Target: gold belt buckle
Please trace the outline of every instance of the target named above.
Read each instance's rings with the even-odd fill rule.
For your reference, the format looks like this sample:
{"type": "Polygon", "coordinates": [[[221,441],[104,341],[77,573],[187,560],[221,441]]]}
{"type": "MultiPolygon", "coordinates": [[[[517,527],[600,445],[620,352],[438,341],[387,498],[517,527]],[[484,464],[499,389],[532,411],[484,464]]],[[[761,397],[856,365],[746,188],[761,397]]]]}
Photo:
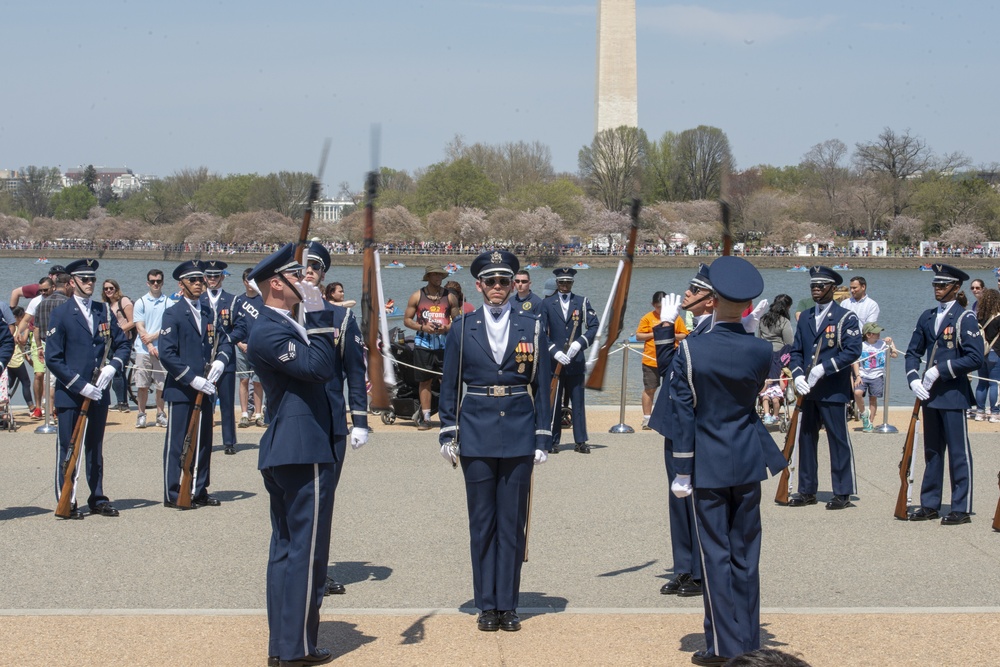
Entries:
{"type": "Polygon", "coordinates": [[[489,396],[499,397],[503,397],[508,395],[508,387],[505,385],[494,385],[489,388],[488,393],[489,396]]]}

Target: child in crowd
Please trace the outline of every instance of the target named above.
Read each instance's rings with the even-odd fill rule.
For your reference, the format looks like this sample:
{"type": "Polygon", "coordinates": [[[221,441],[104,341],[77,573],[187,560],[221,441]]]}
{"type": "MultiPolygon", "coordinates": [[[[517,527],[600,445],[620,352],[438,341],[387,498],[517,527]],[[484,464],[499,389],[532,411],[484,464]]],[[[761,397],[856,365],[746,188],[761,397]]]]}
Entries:
{"type": "Polygon", "coordinates": [[[873,423],[877,410],[877,400],[883,397],[884,389],[884,377],[887,359],[886,355],[887,351],[893,359],[899,356],[891,337],[880,338],[880,334],[884,329],[875,322],[869,322],[863,326],[862,357],[852,365],[852,375],[857,411],[861,418],[863,432],[870,432],[874,430],[873,423]],[[867,393],[869,400],[869,408],[864,410],[864,398],[867,393]]]}

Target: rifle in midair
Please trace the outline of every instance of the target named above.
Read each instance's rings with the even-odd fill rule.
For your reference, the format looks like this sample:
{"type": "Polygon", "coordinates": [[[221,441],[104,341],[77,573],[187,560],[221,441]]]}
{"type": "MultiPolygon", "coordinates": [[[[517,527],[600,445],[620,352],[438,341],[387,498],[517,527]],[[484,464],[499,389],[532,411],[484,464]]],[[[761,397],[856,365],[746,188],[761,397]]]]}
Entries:
{"type": "MultiPolygon", "coordinates": [[[[375,201],[377,194],[379,175],[377,167],[377,131],[373,130],[372,143],[373,169],[367,174],[363,242],[363,264],[361,310],[361,331],[368,353],[367,364],[370,387],[370,408],[374,413],[391,409],[391,402],[387,385],[385,381],[385,362],[379,339],[379,324],[382,305],[378,290],[379,279],[374,230],[375,201]]],[[[385,340],[382,344],[389,345],[389,341],[385,340]]]]}
{"type": "MultiPolygon", "coordinates": [[[[311,183],[307,204],[303,213],[303,218],[300,228],[295,251],[295,259],[300,264],[304,264],[305,252],[308,243],[314,202],[319,199],[321,188],[321,182],[330,147],[330,139],[326,139],[321,154],[320,164],[316,176],[311,183]]],[[[302,323],[304,314],[297,303],[292,310],[296,320],[302,323]]]]}

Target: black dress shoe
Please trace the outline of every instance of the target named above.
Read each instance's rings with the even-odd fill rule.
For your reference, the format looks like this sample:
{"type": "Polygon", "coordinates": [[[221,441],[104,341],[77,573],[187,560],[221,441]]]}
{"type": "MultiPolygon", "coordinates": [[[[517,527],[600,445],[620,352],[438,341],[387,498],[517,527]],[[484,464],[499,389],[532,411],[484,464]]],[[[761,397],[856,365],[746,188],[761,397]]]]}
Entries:
{"type": "Polygon", "coordinates": [[[696,665],[709,666],[723,665],[730,660],[727,658],[718,656],[705,650],[692,654],[691,662],[696,665]]]}
{"type": "Polygon", "coordinates": [[[225,446],[224,450],[224,454],[227,455],[235,455],[236,453],[235,447],[232,445],[228,445],[230,446],[225,446]]]}
{"type": "Polygon", "coordinates": [[[477,620],[478,630],[486,632],[494,632],[499,630],[499,612],[496,610],[486,610],[481,612],[477,620]]]}
{"type": "Polygon", "coordinates": [[[839,510],[855,506],[851,503],[848,495],[838,494],[840,495],[834,495],[832,499],[826,503],[826,510],[839,510]]]}
{"type": "Polygon", "coordinates": [[[327,577],[325,585],[325,595],[337,594],[337,595],[347,593],[344,584],[336,581],[329,577],[327,577]]]}
{"type": "Polygon", "coordinates": [[[500,613],[499,623],[501,631],[514,632],[521,630],[521,624],[518,614],[513,610],[508,610],[500,613]]]}
{"type": "Polygon", "coordinates": [[[71,508],[68,516],[61,516],[57,515],[57,518],[73,520],[83,520],[86,514],[76,507],[71,508]]]}
{"type": "Polygon", "coordinates": [[[941,518],[941,525],[957,525],[971,523],[971,517],[969,513],[954,511],[941,518]]]}
{"type": "Polygon", "coordinates": [[[205,493],[192,499],[192,506],[200,507],[205,506],[220,506],[221,502],[216,498],[208,493],[205,493]]]}
{"type": "Polygon", "coordinates": [[[177,509],[184,511],[197,509],[200,506],[192,502],[191,507],[182,507],[178,505],[174,502],[168,501],[164,501],[163,506],[168,508],[177,509]]]}
{"type": "Polygon", "coordinates": [[[553,444],[550,451],[551,454],[555,454],[559,453],[559,445],[557,444],[553,444]]]}
{"type": "Polygon", "coordinates": [[[790,496],[787,506],[790,507],[800,507],[817,504],[816,494],[809,494],[797,493],[790,496]]]}
{"type": "Polygon", "coordinates": [[[307,667],[313,665],[319,665],[328,663],[333,660],[333,656],[330,650],[319,648],[315,654],[308,655],[294,660],[279,660],[279,667],[307,667]]]}
{"type": "Polygon", "coordinates": [[[99,515],[109,517],[119,517],[119,511],[109,502],[104,503],[100,504],[90,510],[90,514],[95,515],[99,515]]]}
{"type": "Polygon", "coordinates": [[[575,448],[574,446],[574,451],[585,454],[589,454],[591,450],[590,446],[586,443],[576,443],[575,448]]]}
{"type": "Polygon", "coordinates": [[[937,519],[939,515],[938,511],[927,507],[920,507],[908,513],[907,517],[909,521],[921,521],[937,519]]]}
{"type": "Polygon", "coordinates": [[[677,592],[678,597],[687,597],[702,596],[703,591],[701,582],[688,575],[687,579],[682,582],[677,592]]]}
{"type": "Polygon", "coordinates": [[[691,575],[686,573],[681,573],[672,579],[667,581],[660,589],[660,594],[667,595],[677,594],[682,584],[688,579],[690,579],[691,575]]]}
{"type": "Polygon", "coordinates": [[[280,667],[280,658],[277,656],[268,656],[267,663],[268,667],[280,667]]]}

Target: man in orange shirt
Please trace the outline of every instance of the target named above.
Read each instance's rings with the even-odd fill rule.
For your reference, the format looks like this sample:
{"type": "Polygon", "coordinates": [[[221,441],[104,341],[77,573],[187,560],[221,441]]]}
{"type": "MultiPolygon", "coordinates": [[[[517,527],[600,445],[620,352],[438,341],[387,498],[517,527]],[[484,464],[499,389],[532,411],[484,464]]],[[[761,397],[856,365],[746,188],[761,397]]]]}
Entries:
{"type": "Polygon", "coordinates": [[[644,343],[642,363],[643,389],[642,400],[642,409],[643,413],[642,430],[650,430],[649,421],[656,391],[660,384],[660,378],[657,368],[655,345],[653,337],[653,327],[660,324],[660,303],[666,292],[656,291],[652,298],[652,311],[644,315],[641,319],[635,335],[637,340],[644,343]]]}

